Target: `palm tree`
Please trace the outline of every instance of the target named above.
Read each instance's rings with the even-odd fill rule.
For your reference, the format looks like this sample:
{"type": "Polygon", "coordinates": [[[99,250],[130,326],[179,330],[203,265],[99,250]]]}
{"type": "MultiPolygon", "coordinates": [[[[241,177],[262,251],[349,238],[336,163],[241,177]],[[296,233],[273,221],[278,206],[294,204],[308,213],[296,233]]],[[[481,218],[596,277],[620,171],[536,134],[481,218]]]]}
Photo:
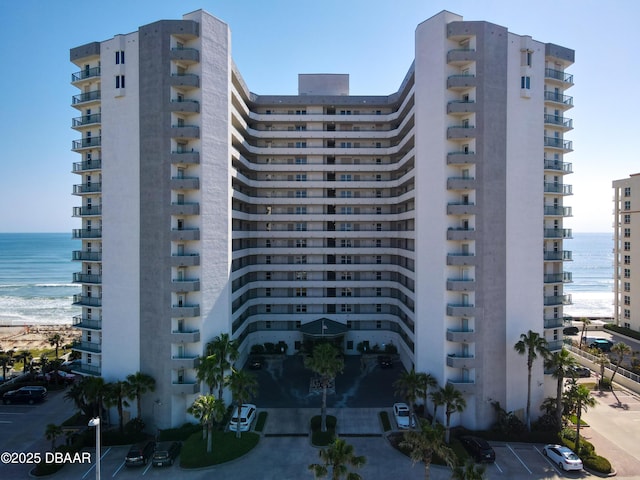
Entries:
{"type": "Polygon", "coordinates": [[[445,441],[448,445],[450,438],[450,418],[453,413],[465,411],[466,403],[462,393],[450,384],[446,384],[445,387],[440,389],[444,403],[446,420],[445,441]]]}
{"type": "Polygon", "coordinates": [[[106,388],[105,403],[109,406],[116,406],[119,418],[119,429],[120,433],[124,433],[124,424],[123,413],[124,407],[129,407],[130,405],[127,401],[132,392],[131,385],[126,381],[118,381],[106,384],[106,388]]]}
{"type": "Polygon", "coordinates": [[[228,333],[223,333],[216,337],[206,345],[206,356],[215,355],[218,361],[218,367],[214,370],[216,381],[215,383],[218,388],[218,398],[223,398],[223,390],[226,372],[233,366],[233,362],[239,357],[239,353],[237,341],[231,339],[228,333]]]}
{"type": "Polygon", "coordinates": [[[351,480],[361,480],[362,477],[357,473],[348,471],[348,465],[358,469],[366,463],[366,457],[355,455],[353,446],[342,439],[337,438],[333,442],[327,449],[321,449],[318,454],[323,464],[312,464],[308,466],[309,470],[313,471],[316,478],[325,478],[329,472],[329,467],[331,467],[331,480],[337,480],[344,478],[351,480]]]}
{"type": "Polygon", "coordinates": [[[203,427],[203,440],[206,436],[207,442],[207,453],[211,453],[212,449],[212,431],[214,422],[218,422],[223,418],[225,411],[224,403],[221,399],[217,399],[212,395],[206,395],[198,397],[187,411],[196,418],[199,419],[203,427]]]}
{"type": "Polygon", "coordinates": [[[85,400],[88,405],[91,412],[91,416],[95,417],[96,416],[102,418],[103,407],[103,403],[106,393],[106,389],[104,379],[101,377],[95,377],[91,376],[89,377],[84,377],[80,384],[85,400]]]}
{"type": "Polygon", "coordinates": [[[476,465],[472,460],[468,459],[464,465],[458,465],[453,469],[451,479],[454,480],[483,480],[487,477],[485,475],[486,469],[486,465],[476,465]]]}
{"type": "Polygon", "coordinates": [[[437,422],[437,411],[439,406],[443,406],[445,403],[442,393],[441,389],[431,392],[430,397],[434,405],[434,412],[432,420],[432,426],[435,426],[437,422]]]}
{"type": "Polygon", "coordinates": [[[58,353],[60,344],[63,342],[63,338],[59,333],[55,333],[49,336],[48,335],[47,341],[48,341],[50,345],[55,347],[55,358],[58,359],[58,353]]]}
{"type": "Polygon", "coordinates": [[[576,454],[580,455],[580,437],[581,417],[583,412],[586,412],[589,407],[593,407],[596,405],[596,401],[591,392],[585,385],[574,382],[568,392],[568,397],[574,409],[577,420],[575,450],[576,454]]]}
{"type": "Polygon", "coordinates": [[[23,366],[23,373],[29,373],[29,363],[28,363],[32,357],[31,351],[27,350],[23,350],[18,353],[17,358],[22,360],[23,366]]]}
{"type": "Polygon", "coordinates": [[[623,360],[625,355],[629,355],[632,351],[631,347],[626,344],[622,342],[618,342],[611,347],[611,352],[617,355],[615,363],[615,367],[612,374],[611,379],[611,387],[613,390],[613,380],[623,360]]]}
{"type": "Polygon", "coordinates": [[[313,351],[313,355],[305,359],[305,366],[320,376],[320,381],[322,389],[321,424],[321,432],[327,432],[326,421],[326,406],[327,390],[331,381],[338,373],[342,373],[344,366],[344,362],[336,348],[332,345],[328,343],[322,343],[315,346],[313,351]]]}
{"type": "Polygon", "coordinates": [[[610,362],[609,357],[603,352],[597,349],[592,349],[592,352],[595,356],[594,363],[600,366],[600,374],[599,389],[601,392],[604,386],[605,372],[606,367],[609,366],[610,362]]]}
{"type": "Polygon", "coordinates": [[[430,479],[430,465],[434,454],[441,458],[450,466],[452,466],[455,458],[455,454],[446,444],[444,440],[444,429],[439,425],[434,428],[427,423],[424,419],[420,419],[421,426],[421,430],[412,430],[405,432],[404,437],[399,446],[405,448],[409,451],[409,455],[414,465],[418,462],[423,461],[425,469],[425,480],[430,479]]]}
{"type": "Polygon", "coordinates": [[[6,380],[7,372],[11,363],[11,358],[5,353],[1,353],[0,356],[0,365],[2,369],[2,377],[3,381],[6,380]]]}
{"type": "MultiPolygon", "coordinates": [[[[243,404],[251,400],[256,394],[258,386],[257,380],[255,376],[243,370],[237,371],[234,370],[229,378],[228,384],[230,388],[234,402],[237,404],[237,417],[240,418],[241,408],[243,404]]],[[[236,437],[240,439],[241,435],[240,428],[236,428],[236,437]]]]}
{"type": "Polygon", "coordinates": [[[408,402],[409,406],[411,418],[414,416],[414,404],[418,397],[423,395],[423,382],[419,374],[415,372],[415,368],[410,371],[404,371],[394,383],[395,390],[394,394],[399,396],[408,402]]]}
{"type": "Polygon", "coordinates": [[[582,347],[587,329],[588,326],[591,325],[591,321],[588,317],[584,317],[581,319],[583,323],[580,339],[580,343],[579,347],[582,348],[582,347]]]}
{"type": "Polygon", "coordinates": [[[537,333],[529,330],[527,334],[521,334],[520,339],[514,346],[514,348],[519,354],[527,356],[528,379],[527,388],[526,422],[528,431],[531,431],[531,420],[530,416],[531,398],[531,385],[532,369],[533,363],[539,354],[544,357],[548,356],[547,341],[537,333]]]}
{"type": "Polygon", "coordinates": [[[87,400],[85,395],[84,384],[84,379],[79,382],[75,382],[66,392],[64,396],[65,400],[69,400],[73,401],[75,405],[85,417],[90,417],[94,415],[92,407],[87,400]]]}
{"type": "Polygon", "coordinates": [[[51,447],[51,451],[55,451],[55,442],[57,437],[61,436],[63,432],[62,427],[51,423],[46,426],[45,435],[46,439],[52,441],[51,447]]]}
{"type": "Polygon", "coordinates": [[[562,420],[563,408],[562,395],[564,383],[564,379],[570,374],[570,369],[576,365],[576,361],[569,351],[564,348],[559,352],[555,352],[545,359],[545,368],[552,372],[552,376],[557,379],[556,392],[556,404],[555,415],[556,425],[558,429],[562,429],[562,420]]]}
{"type": "Polygon", "coordinates": [[[131,374],[126,377],[126,379],[130,386],[131,390],[130,395],[127,397],[137,400],[137,417],[142,419],[141,406],[141,396],[149,391],[155,391],[155,379],[151,376],[147,374],[139,372],[134,373],[136,374],[131,374]]]}
{"type": "Polygon", "coordinates": [[[204,357],[200,357],[196,373],[197,380],[205,383],[209,388],[209,394],[213,394],[213,390],[218,386],[218,380],[219,376],[218,372],[219,366],[217,355],[213,354],[204,357]]]}
{"type": "Polygon", "coordinates": [[[436,378],[429,373],[420,372],[418,374],[421,384],[420,388],[420,392],[424,402],[424,416],[426,417],[428,413],[427,402],[429,395],[429,389],[438,387],[438,383],[436,378]]]}

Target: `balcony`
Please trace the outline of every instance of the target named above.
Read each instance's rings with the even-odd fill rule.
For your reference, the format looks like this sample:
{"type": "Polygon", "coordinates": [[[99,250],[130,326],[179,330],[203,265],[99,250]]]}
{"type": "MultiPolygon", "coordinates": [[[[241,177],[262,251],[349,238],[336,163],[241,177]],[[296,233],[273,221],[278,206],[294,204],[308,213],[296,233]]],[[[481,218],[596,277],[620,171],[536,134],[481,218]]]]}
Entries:
{"type": "Polygon", "coordinates": [[[554,238],[559,238],[568,239],[572,238],[572,229],[563,229],[555,228],[553,229],[544,229],[544,237],[553,239],[554,238]]]}
{"type": "Polygon", "coordinates": [[[92,307],[101,307],[102,305],[101,297],[91,296],[86,296],[77,294],[73,296],[73,305],[85,306],[92,307]]]}
{"type": "Polygon", "coordinates": [[[195,317],[200,315],[199,305],[195,304],[194,305],[182,304],[182,305],[178,304],[176,305],[172,305],[171,312],[172,317],[195,317]]]}
{"type": "Polygon", "coordinates": [[[102,259],[102,251],[84,251],[81,250],[77,251],[72,251],[72,261],[83,261],[100,262],[102,259]]]}
{"type": "Polygon", "coordinates": [[[472,62],[476,61],[477,55],[475,49],[454,49],[447,52],[447,63],[453,65],[463,65],[472,62]]]}
{"type": "Polygon", "coordinates": [[[72,74],[71,82],[73,83],[88,79],[100,77],[101,73],[101,67],[94,67],[92,68],[87,68],[78,72],[72,74]]]}
{"type": "Polygon", "coordinates": [[[186,99],[179,97],[181,98],[171,99],[170,111],[174,112],[191,113],[200,113],[200,103],[196,100],[186,99]]]}
{"type": "Polygon", "coordinates": [[[476,163],[476,156],[475,152],[467,151],[457,151],[453,152],[449,152],[447,155],[447,165],[465,165],[472,164],[476,163]]]}
{"type": "Polygon", "coordinates": [[[79,140],[72,141],[72,150],[76,151],[89,148],[93,148],[101,146],[101,136],[95,137],[86,137],[79,140]]]}
{"type": "Polygon", "coordinates": [[[92,159],[80,162],[75,162],[73,165],[73,172],[76,173],[84,172],[94,170],[98,170],[102,168],[102,162],[100,158],[96,159],[92,159]]]}
{"type": "Polygon", "coordinates": [[[569,174],[572,173],[572,163],[563,162],[558,160],[550,160],[544,159],[544,170],[550,170],[557,171],[569,174]]]}
{"type": "Polygon", "coordinates": [[[454,354],[449,354],[451,355],[447,355],[447,366],[454,368],[464,368],[466,369],[475,367],[475,356],[471,355],[462,356],[454,354]]]}
{"type": "Polygon", "coordinates": [[[572,195],[572,186],[559,183],[555,183],[545,182],[544,185],[544,193],[552,193],[564,195],[572,195]]]}
{"type": "Polygon", "coordinates": [[[172,73],[170,79],[170,85],[174,87],[186,87],[195,88],[199,87],[199,76],[195,74],[185,73],[172,73]]]}
{"type": "Polygon", "coordinates": [[[448,379],[446,384],[450,384],[456,388],[460,393],[465,394],[476,394],[476,385],[474,380],[466,379],[448,379]]]}
{"type": "Polygon", "coordinates": [[[477,108],[474,100],[452,100],[447,105],[447,114],[462,114],[471,113],[475,112],[477,108]]]}
{"type": "Polygon", "coordinates": [[[572,272],[561,272],[563,273],[544,274],[544,283],[572,283],[572,272]]]}
{"type": "Polygon", "coordinates": [[[446,287],[448,291],[463,292],[470,291],[474,291],[476,286],[475,280],[463,279],[447,280],[447,285],[446,287]]]}
{"type": "Polygon", "coordinates": [[[544,299],[544,306],[550,306],[571,305],[572,303],[572,298],[570,294],[565,295],[545,296],[544,299]]]}
{"type": "Polygon", "coordinates": [[[73,194],[76,195],[92,193],[100,193],[102,190],[102,184],[99,182],[90,182],[92,183],[77,184],[73,186],[73,194]]]}
{"type": "Polygon", "coordinates": [[[572,217],[572,207],[554,206],[544,206],[544,216],[553,216],[572,217]]]}
{"type": "Polygon", "coordinates": [[[199,63],[199,50],[192,48],[178,47],[176,48],[172,48],[169,56],[170,60],[177,61],[188,64],[199,63]]]}
{"type": "Polygon", "coordinates": [[[101,366],[93,365],[85,363],[81,363],[80,366],[74,366],[72,369],[72,373],[84,375],[95,376],[101,376],[101,366]]]}
{"type": "Polygon", "coordinates": [[[182,255],[174,254],[171,256],[170,265],[173,267],[179,267],[198,266],[200,263],[200,258],[199,254],[184,254],[182,255]]]}
{"type": "Polygon", "coordinates": [[[550,125],[561,127],[564,130],[569,130],[573,128],[572,123],[572,119],[567,118],[559,115],[544,114],[544,123],[550,125]]]}
{"type": "Polygon", "coordinates": [[[73,325],[75,328],[95,330],[100,330],[102,327],[102,320],[97,320],[84,318],[80,316],[73,316],[73,325]]]}
{"type": "Polygon", "coordinates": [[[548,102],[556,103],[569,108],[573,106],[573,97],[565,95],[551,91],[544,91],[544,100],[548,102]]]}
{"type": "Polygon", "coordinates": [[[200,230],[197,228],[184,228],[182,229],[174,228],[171,230],[170,239],[173,241],[192,241],[200,239],[200,230]]]}
{"type": "Polygon", "coordinates": [[[72,344],[72,349],[77,351],[89,353],[101,353],[101,344],[96,342],[81,341],[77,341],[72,344]]]}
{"type": "Polygon", "coordinates": [[[102,276],[99,274],[85,274],[77,272],[73,274],[73,282],[75,283],[98,284],[102,283],[102,276]]]}
{"type": "Polygon", "coordinates": [[[469,317],[475,315],[475,306],[466,304],[447,304],[447,315],[452,316],[469,317]]]}
{"type": "Polygon", "coordinates": [[[564,322],[563,318],[554,318],[546,319],[545,317],[544,322],[544,328],[546,329],[550,329],[561,328],[564,326],[564,322]]]}
{"type": "Polygon", "coordinates": [[[172,138],[185,140],[192,139],[196,139],[200,138],[200,127],[196,125],[172,125],[171,128],[170,135],[172,138]]]}
{"type": "Polygon", "coordinates": [[[453,140],[460,139],[470,139],[475,137],[475,126],[469,125],[457,125],[453,126],[449,126],[447,129],[447,139],[453,140]]]}
{"type": "Polygon", "coordinates": [[[447,215],[472,215],[476,214],[478,210],[475,203],[457,203],[451,202],[453,203],[448,203],[447,208],[447,215]]]}
{"type": "Polygon", "coordinates": [[[448,253],[447,256],[447,262],[446,262],[448,266],[472,266],[476,265],[477,259],[476,254],[468,253],[448,253]]]}
{"type": "Polygon", "coordinates": [[[102,237],[102,229],[72,229],[72,239],[96,239],[102,237]]]}
{"type": "Polygon", "coordinates": [[[172,292],[194,292],[200,290],[200,283],[199,279],[185,279],[181,280],[175,279],[172,280],[171,289],[172,292]]]}
{"type": "Polygon", "coordinates": [[[172,331],[171,340],[172,343],[195,343],[200,341],[200,330],[187,331],[181,330],[172,331]]]}
{"type": "Polygon", "coordinates": [[[199,356],[190,354],[182,353],[184,354],[180,354],[172,356],[172,363],[171,368],[176,369],[194,369],[198,367],[199,363],[199,356]]]}
{"type": "Polygon", "coordinates": [[[451,342],[464,343],[470,343],[475,342],[475,332],[472,330],[465,330],[447,329],[446,336],[446,340],[451,342]]]}
{"type": "Polygon", "coordinates": [[[87,92],[76,95],[72,97],[72,103],[74,106],[85,103],[92,102],[98,102],[101,98],[101,90],[94,90],[96,91],[87,92]]]}
{"type": "Polygon", "coordinates": [[[453,90],[465,90],[469,88],[476,87],[477,83],[476,76],[473,74],[459,74],[457,75],[452,75],[447,78],[447,88],[453,90]]]}
{"type": "Polygon", "coordinates": [[[95,124],[101,123],[101,115],[99,112],[98,114],[94,114],[77,117],[72,119],[72,128],[77,128],[95,124]]]}
{"type": "Polygon", "coordinates": [[[196,394],[200,392],[200,382],[182,382],[184,383],[173,382],[171,386],[171,393],[174,395],[189,395],[196,394]]]}
{"type": "Polygon", "coordinates": [[[447,231],[447,240],[458,241],[471,240],[475,240],[476,236],[475,229],[471,228],[449,228],[447,231]]]}
{"type": "Polygon", "coordinates": [[[199,152],[191,151],[173,151],[171,154],[171,164],[200,164],[200,156],[199,152]]]}
{"type": "Polygon", "coordinates": [[[73,207],[73,217],[81,217],[98,216],[102,214],[102,210],[101,205],[93,206],[87,205],[89,206],[77,207],[73,207]]]}
{"type": "Polygon", "coordinates": [[[547,349],[551,352],[559,351],[563,348],[564,342],[561,340],[557,340],[555,341],[549,341],[547,344],[547,349]]]}
{"type": "Polygon", "coordinates": [[[199,177],[172,177],[170,183],[170,188],[174,190],[195,190],[199,189],[199,177]]]}
{"type": "Polygon", "coordinates": [[[199,203],[195,202],[174,202],[171,204],[170,211],[171,215],[199,215],[199,203]]]}
{"type": "Polygon", "coordinates": [[[470,190],[475,189],[476,185],[475,178],[471,177],[449,177],[447,180],[447,190],[470,190]]]}
{"type": "Polygon", "coordinates": [[[572,261],[572,251],[544,251],[544,261],[572,261]]]}
{"type": "Polygon", "coordinates": [[[567,141],[561,138],[551,137],[546,136],[544,139],[544,146],[546,147],[555,148],[563,150],[563,153],[567,153],[573,151],[572,145],[572,141],[567,141]]]}
{"type": "Polygon", "coordinates": [[[545,78],[549,79],[556,80],[565,84],[573,85],[573,74],[568,74],[563,71],[558,70],[549,68],[545,68],[545,78]]]}

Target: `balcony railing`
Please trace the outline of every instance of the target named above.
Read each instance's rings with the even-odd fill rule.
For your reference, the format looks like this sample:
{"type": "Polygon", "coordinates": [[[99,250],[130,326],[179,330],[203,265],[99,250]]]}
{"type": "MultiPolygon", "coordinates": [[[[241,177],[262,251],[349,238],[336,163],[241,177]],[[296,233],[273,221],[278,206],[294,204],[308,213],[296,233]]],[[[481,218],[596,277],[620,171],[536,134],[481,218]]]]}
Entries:
{"type": "Polygon", "coordinates": [[[74,229],[72,232],[72,239],[93,239],[102,237],[102,230],[98,228],[99,229],[74,229]]]}
{"type": "Polygon", "coordinates": [[[87,92],[76,95],[72,97],[72,103],[75,105],[81,103],[92,101],[96,101],[101,99],[101,93],[100,89],[95,91],[87,92]]]}
{"type": "Polygon", "coordinates": [[[572,207],[554,206],[544,206],[544,215],[569,217],[572,216],[572,207]]]}
{"type": "Polygon", "coordinates": [[[563,326],[564,322],[563,318],[552,318],[550,319],[544,319],[544,328],[559,328],[563,326]]]}
{"type": "Polygon", "coordinates": [[[557,125],[562,127],[572,129],[572,119],[557,115],[545,114],[544,117],[544,122],[548,124],[557,125]]]}
{"type": "Polygon", "coordinates": [[[72,349],[85,352],[96,353],[101,353],[101,344],[96,342],[80,341],[72,343],[72,349]]]}
{"type": "Polygon", "coordinates": [[[544,260],[549,261],[572,261],[572,251],[544,251],[544,260]]]}
{"type": "Polygon", "coordinates": [[[544,306],[565,305],[572,305],[572,297],[569,293],[564,295],[544,296],[544,306]]]}
{"type": "Polygon", "coordinates": [[[101,136],[95,137],[89,137],[83,138],[79,140],[74,140],[72,143],[72,149],[75,150],[83,148],[87,148],[96,147],[101,145],[101,136]]]}
{"type": "Polygon", "coordinates": [[[84,318],[81,316],[73,316],[73,326],[77,328],[89,329],[94,330],[100,330],[102,327],[102,321],[100,320],[90,319],[84,318]]]}
{"type": "Polygon", "coordinates": [[[544,168],[548,170],[552,170],[561,171],[565,173],[572,173],[572,163],[563,162],[558,160],[552,160],[544,159],[544,168]]]}
{"type": "Polygon", "coordinates": [[[565,95],[551,91],[544,91],[544,99],[551,102],[560,103],[567,106],[573,106],[573,97],[565,95]]]}
{"type": "Polygon", "coordinates": [[[544,182],[544,193],[556,193],[564,195],[572,195],[572,185],[568,185],[559,183],[544,182]]]}
{"type": "Polygon", "coordinates": [[[573,74],[568,74],[562,71],[549,68],[545,68],[545,78],[549,78],[553,79],[558,80],[565,83],[573,84],[573,74]]]}
{"type": "Polygon", "coordinates": [[[561,229],[556,228],[552,229],[544,229],[544,237],[547,238],[568,238],[566,239],[572,238],[572,230],[570,229],[561,229]]]}
{"type": "Polygon", "coordinates": [[[102,191],[102,184],[99,182],[91,182],[93,183],[77,184],[73,186],[73,194],[98,193],[102,191]]]}
{"type": "Polygon", "coordinates": [[[91,170],[102,169],[102,162],[100,158],[92,159],[80,162],[75,162],[73,165],[73,172],[81,172],[91,170]]]}
{"type": "Polygon", "coordinates": [[[73,273],[73,283],[88,283],[97,284],[102,283],[102,276],[99,274],[86,274],[78,272],[73,273]]]}
{"type": "Polygon", "coordinates": [[[86,296],[77,294],[73,296],[73,304],[76,305],[87,306],[100,307],[102,304],[102,298],[98,296],[99,297],[93,296],[86,296]]]}
{"type": "Polygon", "coordinates": [[[544,277],[544,283],[572,283],[572,272],[561,272],[563,273],[545,274],[544,277]]]}
{"type": "Polygon", "coordinates": [[[72,251],[72,260],[77,261],[91,261],[100,262],[102,259],[102,251],[72,251]]]}
{"type": "Polygon", "coordinates": [[[73,207],[73,216],[76,217],[91,216],[102,215],[102,210],[101,205],[92,206],[73,207]]]}
{"type": "Polygon", "coordinates": [[[94,77],[99,77],[101,74],[101,67],[95,67],[91,68],[88,68],[72,74],[72,78],[71,81],[74,82],[94,77]]]}
{"type": "Polygon", "coordinates": [[[79,127],[102,122],[101,121],[101,113],[96,114],[86,115],[78,117],[72,119],[72,127],[79,127]]]}
{"type": "Polygon", "coordinates": [[[547,147],[558,148],[562,149],[566,151],[573,151],[572,145],[572,141],[567,141],[561,138],[551,137],[544,137],[544,146],[547,147]]]}

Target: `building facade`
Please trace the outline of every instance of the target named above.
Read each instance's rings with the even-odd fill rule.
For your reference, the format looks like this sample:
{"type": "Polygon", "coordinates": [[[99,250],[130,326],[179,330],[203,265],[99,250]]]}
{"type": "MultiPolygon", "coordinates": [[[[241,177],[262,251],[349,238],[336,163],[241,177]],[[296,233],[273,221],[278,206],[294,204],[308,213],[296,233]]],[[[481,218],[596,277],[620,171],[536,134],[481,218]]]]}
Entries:
{"type": "Polygon", "coordinates": [[[640,202],[640,174],[632,174],[629,178],[613,181],[614,196],[614,320],[617,325],[635,330],[640,332],[640,313],[632,308],[632,300],[633,292],[640,292],[640,277],[633,267],[632,258],[640,259],[640,234],[638,227],[640,219],[638,215],[640,202]]]}
{"type": "MultiPolygon", "coordinates": [[[[74,189],[82,204],[73,211],[83,224],[73,235],[82,240],[82,250],[73,253],[82,270],[74,278],[83,288],[74,301],[83,311],[73,322],[83,331],[81,372],[112,381],[139,370],[157,380],[154,420],[163,428],[185,422],[185,411],[202,389],[195,376],[199,356],[212,337],[226,332],[241,343],[241,363],[253,344],[284,341],[290,354],[299,350],[306,337],[329,330],[340,338],[346,354],[357,354],[358,346],[395,344],[405,367],[432,373],[442,384],[451,383],[464,393],[468,407],[456,421],[472,428],[486,428],[493,419],[493,401],[518,412],[526,405],[526,362],[512,347],[528,329],[544,334],[553,350],[562,347],[563,306],[571,301],[562,289],[571,276],[562,267],[572,256],[563,246],[572,233],[562,225],[571,212],[565,201],[572,188],[563,181],[572,168],[563,158],[572,148],[564,136],[573,126],[565,114],[573,100],[564,93],[574,82],[565,69],[573,63],[573,50],[510,33],[506,28],[486,22],[469,22],[445,10],[416,27],[415,59],[396,93],[376,96],[350,96],[348,75],[300,75],[298,95],[276,96],[251,93],[231,59],[229,26],[202,10],[176,20],[155,22],[129,34],[71,49],[70,59],[79,69],[71,81],[82,92],[72,98],[81,115],[72,121],[81,138],[72,145],[82,158],[72,167],[82,180],[74,189]]],[[[541,362],[534,366],[534,381],[545,384],[541,362]]],[[[532,404],[542,401],[545,389],[535,388],[532,404]]]]}

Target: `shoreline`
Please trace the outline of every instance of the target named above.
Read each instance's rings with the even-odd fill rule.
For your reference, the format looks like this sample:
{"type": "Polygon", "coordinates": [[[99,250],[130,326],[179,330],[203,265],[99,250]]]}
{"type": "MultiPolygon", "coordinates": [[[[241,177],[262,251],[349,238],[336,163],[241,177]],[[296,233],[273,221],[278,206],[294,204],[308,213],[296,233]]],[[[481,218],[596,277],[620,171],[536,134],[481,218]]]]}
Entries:
{"type": "Polygon", "coordinates": [[[49,336],[58,333],[62,338],[60,345],[60,350],[65,345],[72,343],[81,337],[81,331],[75,328],[70,324],[24,324],[22,325],[0,325],[0,351],[7,352],[11,350],[18,352],[24,350],[35,350],[50,349],[55,348],[50,345],[48,340],[49,336]]]}

